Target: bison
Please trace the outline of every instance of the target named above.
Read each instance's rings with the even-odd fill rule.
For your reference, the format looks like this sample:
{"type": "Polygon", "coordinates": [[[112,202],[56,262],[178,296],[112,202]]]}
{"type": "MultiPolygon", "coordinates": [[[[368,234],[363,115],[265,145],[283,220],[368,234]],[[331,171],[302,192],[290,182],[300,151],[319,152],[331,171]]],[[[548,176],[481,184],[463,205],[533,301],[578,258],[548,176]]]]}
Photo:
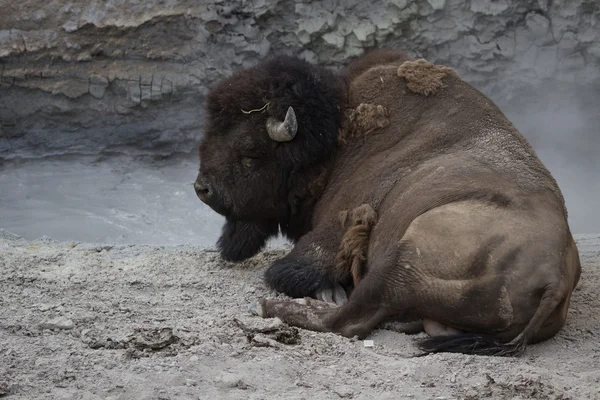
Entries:
{"type": "Polygon", "coordinates": [[[452,68],[409,57],[404,52],[382,48],[360,56],[339,73],[288,55],[279,55],[225,78],[207,95],[207,125],[199,147],[200,165],[195,187],[198,198],[227,219],[217,245],[224,260],[241,261],[260,252],[268,238],[282,233],[294,243],[293,249],[266,269],[264,277],[269,287],[294,299],[287,301],[259,299],[254,310],[261,317],[278,317],[291,325],[322,332],[334,332],[349,337],[364,338],[384,320],[417,321],[428,335],[417,343],[424,353],[449,352],[508,356],[520,354],[528,344],[552,338],[564,325],[572,293],[580,278],[579,253],[567,222],[567,212],[561,191],[528,142],[489,98],[461,79],[452,68]]]}

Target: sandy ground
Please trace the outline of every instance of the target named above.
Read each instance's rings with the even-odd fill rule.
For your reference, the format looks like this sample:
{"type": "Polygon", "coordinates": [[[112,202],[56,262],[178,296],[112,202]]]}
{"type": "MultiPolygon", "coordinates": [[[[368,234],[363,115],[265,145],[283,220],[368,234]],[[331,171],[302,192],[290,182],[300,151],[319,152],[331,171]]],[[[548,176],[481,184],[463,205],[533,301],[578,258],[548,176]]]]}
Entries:
{"type": "Polygon", "coordinates": [[[291,329],[274,321],[250,316],[246,306],[260,295],[275,296],[261,281],[261,274],[268,262],[285,254],[288,248],[270,250],[241,265],[226,264],[211,250],[192,246],[105,245],[55,241],[45,238],[30,242],[0,229],[0,397],[15,399],[372,399],[600,399],[600,235],[577,235],[583,262],[583,274],[572,303],[567,325],[554,339],[531,347],[518,359],[441,354],[412,359],[414,337],[383,329],[372,333],[373,347],[365,347],[363,342],[334,335],[291,329]]]}

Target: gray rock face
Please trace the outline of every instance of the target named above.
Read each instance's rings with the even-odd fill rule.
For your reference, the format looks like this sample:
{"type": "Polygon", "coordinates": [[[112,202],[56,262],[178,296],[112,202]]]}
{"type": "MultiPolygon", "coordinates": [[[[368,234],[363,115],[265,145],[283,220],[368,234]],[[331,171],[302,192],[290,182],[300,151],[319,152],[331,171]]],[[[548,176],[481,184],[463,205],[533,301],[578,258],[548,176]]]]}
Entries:
{"type": "Polygon", "coordinates": [[[270,0],[149,0],[141,2],[90,2],[79,0],[25,0],[5,3],[0,14],[0,158],[33,157],[67,153],[125,152],[129,154],[191,152],[201,135],[204,95],[219,79],[237,69],[249,66],[275,52],[285,52],[336,68],[373,46],[401,48],[416,56],[455,67],[466,79],[501,103],[518,100],[522,93],[551,81],[569,88],[600,86],[600,4],[595,0],[434,0],[420,1],[398,0],[334,0],[314,1],[270,0]]]}

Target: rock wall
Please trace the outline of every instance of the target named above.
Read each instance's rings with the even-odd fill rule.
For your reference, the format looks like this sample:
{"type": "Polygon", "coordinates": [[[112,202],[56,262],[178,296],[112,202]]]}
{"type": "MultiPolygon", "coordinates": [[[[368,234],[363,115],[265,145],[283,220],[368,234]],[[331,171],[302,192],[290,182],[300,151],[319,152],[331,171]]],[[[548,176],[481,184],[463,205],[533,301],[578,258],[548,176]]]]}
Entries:
{"type": "Polygon", "coordinates": [[[600,3],[596,0],[422,0],[331,0],[315,1],[281,0],[148,0],[142,1],[23,0],[3,3],[0,15],[0,158],[31,157],[68,153],[126,152],[130,154],[192,152],[201,133],[203,97],[219,78],[237,69],[251,65],[273,52],[286,52],[336,68],[365,49],[374,46],[403,48],[413,55],[455,67],[469,81],[501,103],[510,103],[520,99],[523,93],[549,84],[562,94],[567,87],[571,93],[600,88],[600,3]]]}

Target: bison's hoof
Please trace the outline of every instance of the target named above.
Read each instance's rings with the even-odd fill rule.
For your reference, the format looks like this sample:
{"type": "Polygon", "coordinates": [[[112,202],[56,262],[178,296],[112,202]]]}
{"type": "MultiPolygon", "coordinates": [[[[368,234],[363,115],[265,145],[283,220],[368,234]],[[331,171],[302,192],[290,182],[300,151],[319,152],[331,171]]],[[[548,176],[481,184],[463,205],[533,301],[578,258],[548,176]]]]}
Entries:
{"type": "Polygon", "coordinates": [[[248,308],[251,314],[256,315],[262,318],[265,318],[265,314],[263,306],[261,301],[257,301],[252,303],[248,306],[248,308]]]}
{"type": "Polygon", "coordinates": [[[347,295],[343,287],[339,284],[335,284],[335,285],[329,288],[324,289],[316,293],[316,299],[326,302],[335,304],[341,306],[345,304],[348,300],[347,295]]]}

